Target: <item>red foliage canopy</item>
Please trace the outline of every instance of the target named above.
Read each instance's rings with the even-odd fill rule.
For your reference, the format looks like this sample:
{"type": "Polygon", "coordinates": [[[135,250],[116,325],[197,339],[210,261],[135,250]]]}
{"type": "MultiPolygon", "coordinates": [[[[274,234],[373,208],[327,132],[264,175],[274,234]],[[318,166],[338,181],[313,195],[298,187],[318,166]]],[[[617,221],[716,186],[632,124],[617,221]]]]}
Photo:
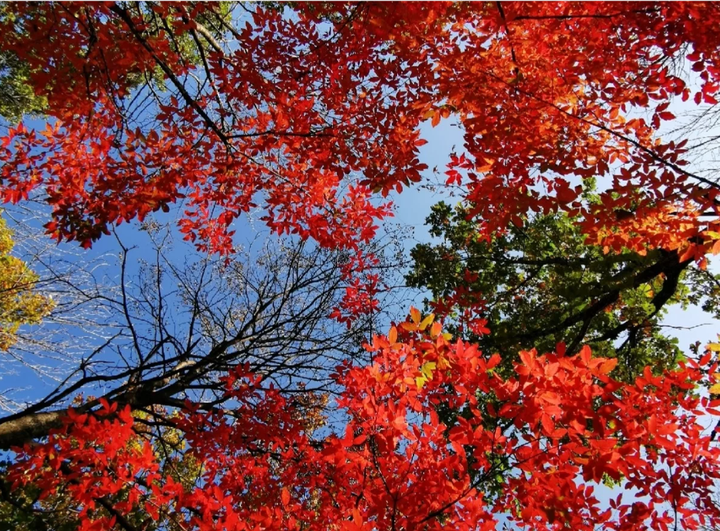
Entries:
{"type": "Polygon", "coordinates": [[[685,529],[720,523],[720,510],[709,497],[712,483],[720,477],[720,452],[697,422],[699,416],[719,413],[720,402],[696,397],[692,391],[718,369],[716,363],[709,367],[710,355],[657,378],[648,372],[633,385],[616,382],[609,375],[617,360],[593,359],[587,346],[577,357],[523,351],[514,377],[504,380],[492,371],[500,357],[484,357],[473,344],[451,343],[438,324],[420,318],[415,310],[411,321],[372,342],[373,363],[366,367],[340,366],[336,378],[341,390],[337,403],[346,418],[344,434],[312,432],[296,404],[240,367],[226,378],[227,390],[237,405],[231,410],[202,411],[191,403],[175,422],[187,437],[188,451],[203,463],[201,480],[189,489],[158,471],[160,463],[149,445],[134,444],[131,412],[107,405],[96,416],[69,414],[66,428],[39,445],[25,447],[11,475],[17,486],[33,484],[47,494],[61,488],[79,514],[83,529],[137,529],[118,519],[134,511],[146,515],[142,525],[157,521],[190,530],[303,529],[391,530],[494,529],[500,513],[530,529],[559,529],[670,530],[679,514],[685,529]],[[603,507],[589,482],[600,482],[605,476],[623,481],[637,501],[623,502],[623,493],[603,507]],[[459,413],[452,422],[439,416],[447,410],[459,413]],[[499,474],[504,479],[488,489],[499,474]]]}
{"type": "Polygon", "coordinates": [[[127,5],[112,3],[12,4],[3,20],[1,46],[29,64],[34,89],[48,98],[51,123],[43,133],[18,126],[4,135],[0,154],[3,199],[17,202],[41,185],[53,210],[50,233],[88,245],[115,223],[132,220],[184,198],[185,214],[179,224],[188,237],[221,252],[231,251],[230,224],[257,201],[265,207],[267,223],[277,232],[296,232],[328,246],[350,246],[375,234],[375,222],[389,214],[386,206],[374,206],[370,196],[419,181],[424,166],[418,162],[419,123],[456,115],[465,130],[465,152],[456,156],[448,169],[448,181],[461,184],[488,234],[531,213],[563,209],[583,214],[588,235],[611,246],[689,248],[701,256],[709,245],[696,236],[717,223],[699,223],[697,214],[715,209],[718,184],[684,170],[683,143],[663,143],[654,135],[661,122],[674,118],[667,108],[673,96],[714,104],[719,87],[720,55],[717,3],[509,3],[295,4],[285,10],[262,8],[219,29],[233,41],[224,48],[211,35],[194,62],[174,43],[183,37],[199,41],[210,32],[198,22],[218,7],[208,3],[127,5]],[[575,178],[602,177],[613,182],[598,205],[581,205],[575,178]],[[702,84],[696,93],[675,72],[687,60],[702,84]],[[163,77],[166,92],[151,84],[139,90],[140,80],[163,77]],[[632,109],[648,109],[649,117],[627,118],[632,109]]]}
{"type": "MultiPolygon", "coordinates": [[[[233,40],[223,47],[201,22],[217,5],[162,3],[8,3],[0,27],[0,46],[27,64],[36,93],[47,97],[48,128],[41,132],[21,124],[8,130],[0,144],[0,192],[4,201],[21,201],[40,188],[54,213],[46,228],[58,239],[77,239],[86,247],[115,225],[183,201],[180,228],[188,238],[219,252],[231,252],[232,221],[259,203],[271,229],[316,239],[322,246],[352,249],[375,234],[376,223],[390,212],[372,198],[421,180],[419,124],[455,116],[465,129],[464,152],[454,156],[447,173],[449,183],[459,185],[487,236],[534,213],[564,210],[580,215],[589,239],[614,249],[659,247],[699,258],[713,249],[718,221],[701,221],[700,214],[717,211],[718,184],[684,169],[684,143],[663,143],[656,134],[674,96],[715,105],[720,75],[720,6],[716,3],[494,3],[296,4],[283,10],[264,7],[215,29],[233,40]],[[602,177],[610,184],[596,205],[579,202],[579,179],[602,177]],[[681,61],[689,61],[701,84],[696,92],[674,71],[681,61]],[[198,43],[191,61],[179,42],[198,43]],[[648,117],[628,117],[642,109],[648,117]]],[[[87,529],[133,528],[124,516],[140,507],[148,517],[182,529],[493,529],[499,512],[531,528],[669,529],[679,514],[687,528],[720,521],[709,497],[711,482],[719,478],[718,451],[696,421],[702,414],[717,414],[717,403],[693,395],[695,386],[716,375],[708,357],[657,378],[649,373],[630,386],[610,378],[613,361],[592,358],[587,348],[576,357],[525,352],[513,378],[503,380],[491,371],[498,359],[485,357],[471,345],[449,342],[436,326],[413,319],[400,341],[396,330],[373,343],[374,361],[369,367],[341,367],[336,380],[343,391],[337,402],[347,416],[345,434],[312,435],[294,412],[293,402],[240,369],[226,379],[237,409],[206,412],[191,404],[177,421],[204,467],[202,480],[189,490],[160,472],[151,447],[131,444],[133,417],[108,405],[97,415],[69,415],[66,430],[20,452],[13,478],[18,485],[31,482],[48,495],[61,486],[87,529]],[[633,504],[617,499],[603,509],[586,483],[606,476],[624,480],[639,495],[633,504]],[[485,488],[500,470],[511,471],[493,490],[485,488]]],[[[358,280],[344,310],[356,313],[369,303],[358,280]]],[[[362,269],[362,258],[347,269],[362,269]]]]}

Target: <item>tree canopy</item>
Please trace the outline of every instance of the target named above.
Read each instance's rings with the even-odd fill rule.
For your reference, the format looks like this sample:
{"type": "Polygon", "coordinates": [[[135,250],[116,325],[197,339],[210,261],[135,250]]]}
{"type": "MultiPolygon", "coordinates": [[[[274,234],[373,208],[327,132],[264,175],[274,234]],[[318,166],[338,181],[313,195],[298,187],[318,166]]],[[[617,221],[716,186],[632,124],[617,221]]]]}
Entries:
{"type": "Polygon", "coordinates": [[[24,324],[36,324],[53,309],[53,301],[38,291],[36,284],[39,278],[22,260],[10,254],[14,246],[13,233],[8,227],[4,219],[0,217],[0,351],[6,351],[16,342],[16,333],[19,327],[24,324]]]}
{"type": "Polygon", "coordinates": [[[85,249],[114,236],[119,256],[115,286],[107,289],[90,273],[90,287],[58,279],[101,313],[106,326],[52,391],[0,418],[0,444],[12,458],[0,482],[0,522],[14,527],[96,530],[322,529],[375,530],[495,529],[504,519],[527,529],[693,529],[720,524],[712,486],[720,477],[720,452],[708,423],[720,413],[719,344],[683,353],[659,325],[668,305],[700,302],[717,314],[720,281],[708,270],[708,257],[720,251],[719,179],[696,154],[718,145],[716,132],[699,139],[692,131],[716,122],[720,73],[719,3],[428,3],[122,2],[6,3],[0,11],[0,114],[5,118],[0,143],[0,199],[31,208],[56,242],[77,241],[85,249]],[[417,311],[376,333],[398,265],[388,260],[379,225],[392,214],[390,196],[427,181],[421,126],[446,120],[460,127],[464,142],[453,151],[441,181],[460,203],[436,205],[429,219],[433,235],[444,241],[416,246],[407,283],[430,289],[437,316],[417,311]],[[260,253],[238,253],[236,230],[255,215],[280,239],[260,253]],[[137,270],[128,261],[135,248],[119,235],[125,223],[151,238],[137,270]],[[198,254],[170,252],[171,230],[158,230],[157,220],[170,218],[198,254]],[[595,491],[602,482],[621,487],[606,504],[595,491]],[[693,121],[688,125],[675,109],[684,105],[693,121]]]}
{"type": "Polygon", "coordinates": [[[19,200],[41,184],[54,211],[49,231],[57,237],[92,242],[112,224],[144,216],[184,197],[188,201],[180,226],[188,236],[227,253],[229,224],[259,199],[267,208],[267,221],[277,232],[294,231],[331,246],[372,237],[374,220],[382,219],[388,211],[367,201],[371,193],[398,189],[420,180],[418,123],[456,115],[465,130],[465,144],[448,169],[448,180],[462,184],[485,234],[519,221],[529,212],[578,211],[588,234],[614,248],[656,246],[704,252],[705,243],[687,241],[706,228],[697,215],[714,207],[715,182],[683,168],[684,143],[663,143],[653,134],[662,121],[673,119],[667,107],[674,96],[715,104],[717,50],[712,21],[717,14],[715,3],[611,5],[602,3],[529,5],[521,4],[324,4],[251,10],[239,5],[232,24],[216,4],[17,4],[3,18],[3,47],[27,65],[30,87],[49,98],[46,113],[56,120],[43,135],[20,126],[8,132],[2,157],[6,200],[19,200]],[[616,182],[593,207],[581,204],[573,178],[599,177],[616,182]],[[681,60],[688,60],[701,83],[696,90],[679,73],[681,60]],[[188,60],[177,39],[189,33],[200,61],[188,60]],[[627,118],[630,109],[649,109],[650,118],[627,118]],[[152,84],[157,68],[163,72],[165,91],[152,84]],[[224,36],[222,46],[205,23],[224,36]],[[623,210],[635,213],[620,220],[616,213],[623,210]],[[137,91],[138,75],[147,81],[137,91]]]}
{"type": "Polygon", "coordinates": [[[445,317],[451,331],[477,343],[487,352],[501,352],[508,368],[517,358],[517,351],[534,347],[543,352],[553,350],[558,343],[565,343],[568,354],[576,354],[585,343],[591,345],[596,354],[620,360],[614,375],[633,381],[648,365],[657,371],[673,368],[683,355],[675,340],[661,324],[668,306],[702,303],[711,315],[717,316],[717,278],[712,272],[695,267],[692,259],[680,260],[677,252],[660,248],[641,254],[629,250],[619,253],[604,253],[601,247],[587,244],[576,220],[565,214],[540,216],[519,227],[510,225],[506,233],[487,240],[478,236],[476,223],[467,219],[467,209],[438,203],[428,218],[433,236],[443,238],[439,244],[419,244],[412,250],[413,266],[407,277],[409,285],[428,289],[433,296],[426,307],[445,317]]]}

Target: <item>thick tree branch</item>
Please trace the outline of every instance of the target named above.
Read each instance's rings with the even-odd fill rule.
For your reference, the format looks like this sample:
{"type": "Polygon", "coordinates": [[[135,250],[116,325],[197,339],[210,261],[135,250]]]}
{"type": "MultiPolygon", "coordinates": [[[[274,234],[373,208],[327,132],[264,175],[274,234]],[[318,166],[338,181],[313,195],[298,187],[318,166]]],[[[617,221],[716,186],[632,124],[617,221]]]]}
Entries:
{"type": "MultiPolygon", "coordinates": [[[[548,328],[539,328],[523,333],[516,334],[517,338],[525,340],[537,339],[566,329],[578,323],[582,322],[587,324],[603,310],[618,301],[621,292],[625,289],[638,287],[652,280],[661,274],[665,275],[666,279],[662,289],[652,301],[658,309],[675,293],[680,272],[686,268],[692,261],[691,259],[681,262],[676,251],[669,252],[663,251],[660,259],[655,263],[606,291],[598,300],[583,310],[568,317],[558,324],[548,328]]],[[[578,336],[572,344],[577,345],[583,338],[578,336]]],[[[587,325],[583,329],[587,332],[587,325]]]]}

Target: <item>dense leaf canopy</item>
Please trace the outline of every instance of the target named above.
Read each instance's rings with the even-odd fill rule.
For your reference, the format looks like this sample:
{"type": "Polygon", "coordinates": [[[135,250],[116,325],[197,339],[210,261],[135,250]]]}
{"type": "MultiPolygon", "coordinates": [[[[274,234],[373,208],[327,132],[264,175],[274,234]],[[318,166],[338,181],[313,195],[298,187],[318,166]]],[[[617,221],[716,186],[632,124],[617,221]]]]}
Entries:
{"type": "Polygon", "coordinates": [[[120,3],[11,3],[0,8],[0,113],[8,122],[0,141],[0,198],[7,203],[40,204],[47,232],[58,241],[77,240],[85,249],[123,224],[171,211],[184,238],[225,261],[207,257],[186,269],[176,267],[158,244],[149,281],[133,296],[125,277],[128,248],[122,245],[120,298],[100,294],[119,313],[128,353],[110,337],[49,396],[0,420],[0,444],[15,453],[2,481],[0,517],[16,527],[96,530],[327,529],[374,530],[495,529],[502,517],[528,529],[693,529],[720,524],[720,511],[711,498],[720,456],[707,420],[718,413],[718,345],[684,355],[657,327],[667,303],[700,301],[716,312],[717,282],[707,269],[707,256],[720,251],[719,182],[693,155],[717,139],[695,140],[689,127],[662,138],[681,103],[701,112],[701,120],[716,120],[720,74],[720,3],[414,3],[120,3]],[[392,213],[388,197],[426,179],[420,126],[448,119],[461,128],[464,137],[445,168],[444,185],[460,197],[459,207],[435,206],[429,222],[442,244],[416,247],[409,283],[429,288],[446,326],[417,310],[358,352],[363,321],[374,327],[386,264],[377,250],[378,224],[392,213]],[[264,264],[267,275],[253,278],[233,257],[235,230],[249,212],[259,212],[266,226],[299,246],[264,264]],[[162,288],[164,274],[172,275],[190,316],[184,337],[174,333],[162,288]],[[76,391],[96,381],[113,385],[104,395],[77,399],[71,410],[58,409],[76,391]],[[92,357],[110,345],[118,370],[97,373],[92,357]],[[625,490],[603,505],[592,484],[619,484],[625,490]],[[206,298],[206,288],[228,274],[227,298],[206,298]],[[27,113],[42,114],[44,121],[14,121],[27,113]],[[247,294],[247,308],[238,307],[234,294],[247,294]]]}

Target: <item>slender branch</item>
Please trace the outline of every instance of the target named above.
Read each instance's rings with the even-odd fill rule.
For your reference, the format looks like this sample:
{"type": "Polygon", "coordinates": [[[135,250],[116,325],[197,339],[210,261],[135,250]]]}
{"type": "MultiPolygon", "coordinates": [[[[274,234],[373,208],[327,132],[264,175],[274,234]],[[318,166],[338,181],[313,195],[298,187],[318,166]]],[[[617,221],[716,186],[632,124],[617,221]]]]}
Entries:
{"type": "Polygon", "coordinates": [[[666,278],[662,291],[653,299],[655,304],[662,306],[676,290],[678,274],[691,263],[691,259],[681,262],[676,251],[664,252],[662,258],[655,263],[607,291],[602,297],[585,309],[564,319],[561,323],[549,328],[540,328],[519,334],[515,337],[527,340],[545,336],[563,330],[580,322],[584,322],[595,317],[603,310],[618,301],[622,290],[639,286],[650,281],[661,274],[665,274],[666,278]]]}
{"type": "Polygon", "coordinates": [[[122,513],[119,512],[107,499],[103,497],[99,497],[94,499],[114,517],[116,522],[126,531],[138,531],[138,529],[127,520],[122,513]]]}
{"type": "Polygon", "coordinates": [[[646,9],[622,11],[605,14],[578,14],[556,15],[521,15],[513,17],[509,22],[528,20],[561,20],[584,19],[609,19],[630,14],[638,14],[649,13],[656,11],[656,7],[652,9],[646,9]]]}
{"type": "Polygon", "coordinates": [[[193,21],[195,25],[195,31],[204,37],[213,48],[219,53],[224,56],[225,53],[222,47],[212,34],[207,28],[197,21],[193,21]]]}
{"type": "Polygon", "coordinates": [[[625,135],[598,122],[593,121],[566,110],[554,103],[548,101],[539,96],[521,88],[518,84],[512,84],[489,71],[484,70],[484,74],[493,79],[503,83],[514,90],[530,98],[554,109],[567,116],[599,129],[634,146],[653,160],[662,164],[687,177],[691,178],[708,185],[713,188],[720,189],[720,183],[711,180],[688,171],[661,156],[652,150],[644,146],[639,142],[625,135]]]}
{"type": "Polygon", "coordinates": [[[148,52],[179,92],[186,103],[196,111],[201,117],[208,128],[212,130],[225,145],[229,147],[231,142],[227,136],[210,117],[207,113],[188,92],[169,66],[161,59],[136,27],[130,15],[125,8],[121,8],[118,4],[113,4],[109,9],[118,15],[123,20],[137,40],[148,52]]]}

